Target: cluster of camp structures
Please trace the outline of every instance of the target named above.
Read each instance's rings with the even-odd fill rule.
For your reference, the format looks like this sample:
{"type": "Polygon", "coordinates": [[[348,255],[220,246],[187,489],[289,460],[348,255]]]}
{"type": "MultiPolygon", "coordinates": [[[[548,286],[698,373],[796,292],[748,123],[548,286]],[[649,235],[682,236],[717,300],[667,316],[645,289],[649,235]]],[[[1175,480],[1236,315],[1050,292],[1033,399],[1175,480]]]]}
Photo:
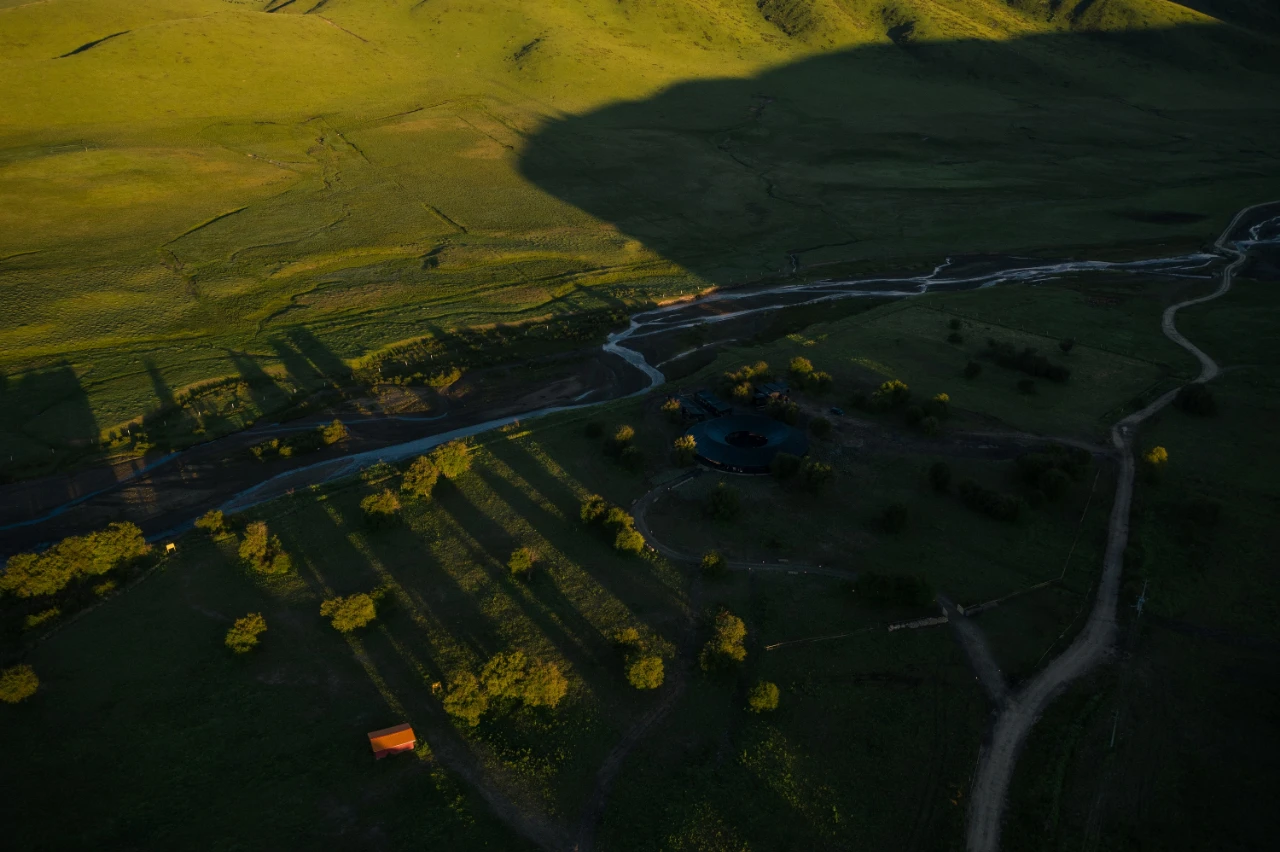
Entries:
{"type": "MultiPolygon", "coordinates": [[[[700,422],[707,419],[727,416],[733,412],[733,407],[710,390],[702,389],[691,392],[680,392],[670,397],[680,405],[680,417],[687,422],[700,422]]],[[[757,408],[763,408],[772,400],[789,401],[790,387],[784,382],[768,382],[757,386],[753,394],[752,403],[757,408]]]]}

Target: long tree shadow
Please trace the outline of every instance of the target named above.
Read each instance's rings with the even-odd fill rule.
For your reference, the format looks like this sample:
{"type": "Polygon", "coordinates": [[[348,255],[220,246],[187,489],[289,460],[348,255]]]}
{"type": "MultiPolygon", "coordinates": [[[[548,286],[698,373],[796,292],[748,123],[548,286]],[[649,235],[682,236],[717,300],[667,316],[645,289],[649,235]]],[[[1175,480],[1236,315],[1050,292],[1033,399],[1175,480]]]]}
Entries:
{"type": "Polygon", "coordinates": [[[898,43],[873,44],[805,59],[752,77],[683,82],[642,101],[611,104],[590,113],[549,120],[529,141],[518,164],[524,176],[550,193],[608,222],[705,280],[719,285],[820,263],[885,256],[881,242],[900,254],[1007,249],[1023,246],[1157,239],[1170,234],[1208,235],[1220,223],[1156,225],[1131,221],[1134,209],[1218,218],[1252,198],[1222,198],[1222,189],[1191,191],[1191,181],[1229,181],[1237,194],[1258,192],[1256,185],[1235,180],[1241,169],[1274,174],[1274,165],[1262,149],[1279,147],[1280,125],[1273,94],[1280,86],[1280,43],[1231,26],[1184,26],[1119,32],[1063,32],[1003,40],[924,41],[899,32],[898,43]],[[1203,114],[1206,92],[1236,107],[1203,114]],[[1219,156],[1233,163],[1233,172],[1217,168],[1206,159],[1219,156]],[[1169,193],[1169,173],[1179,173],[1179,192],[1169,193]],[[1253,141],[1247,152],[1237,142],[1242,131],[1253,141]]]}
{"type": "Polygon", "coordinates": [[[27,466],[44,464],[60,450],[89,447],[96,444],[100,437],[100,427],[83,383],[72,365],[60,364],[53,367],[25,372],[13,378],[5,377],[0,384],[0,471],[11,475],[27,466]]]}

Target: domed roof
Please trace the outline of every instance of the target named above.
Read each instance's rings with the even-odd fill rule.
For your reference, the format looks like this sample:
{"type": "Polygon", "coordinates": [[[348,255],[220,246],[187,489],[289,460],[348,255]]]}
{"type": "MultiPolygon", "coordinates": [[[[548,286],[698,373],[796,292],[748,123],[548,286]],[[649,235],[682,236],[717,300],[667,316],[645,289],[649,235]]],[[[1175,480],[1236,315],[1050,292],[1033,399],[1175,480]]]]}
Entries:
{"type": "Polygon", "coordinates": [[[801,457],[808,451],[808,440],[803,432],[770,417],[752,414],[740,414],[712,419],[695,425],[687,433],[695,438],[697,459],[712,467],[746,473],[768,473],[774,458],[780,451],[801,457]]]}

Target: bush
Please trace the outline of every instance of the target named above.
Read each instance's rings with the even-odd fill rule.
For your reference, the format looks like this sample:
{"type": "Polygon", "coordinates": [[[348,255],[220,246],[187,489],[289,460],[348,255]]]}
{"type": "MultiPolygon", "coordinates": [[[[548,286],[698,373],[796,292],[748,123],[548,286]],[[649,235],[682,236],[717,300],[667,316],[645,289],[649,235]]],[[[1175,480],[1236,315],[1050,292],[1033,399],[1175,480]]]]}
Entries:
{"type": "Polygon", "coordinates": [[[952,478],[952,473],[948,464],[943,461],[937,461],[929,468],[929,479],[932,486],[936,491],[944,493],[948,491],[952,478]]]}
{"type": "Polygon", "coordinates": [[[724,374],[726,386],[730,387],[770,378],[770,367],[765,361],[759,361],[752,365],[745,365],[735,372],[724,374]]]}
{"type": "Polygon", "coordinates": [[[771,712],[777,709],[779,703],[780,691],[775,683],[764,681],[758,681],[748,692],[748,706],[751,711],[757,713],[771,712]]]}
{"type": "Polygon", "coordinates": [[[695,437],[687,434],[676,438],[673,447],[673,460],[676,465],[682,467],[692,465],[695,461],[697,449],[695,437]]]}
{"type": "Polygon", "coordinates": [[[334,419],[331,423],[320,427],[318,429],[322,443],[325,445],[331,445],[339,442],[349,437],[348,431],[345,425],[338,419],[334,419]]]}
{"type": "Polygon", "coordinates": [[[964,336],[957,331],[953,331],[947,336],[947,341],[952,344],[958,345],[964,343],[964,336]]]}
{"type": "Polygon", "coordinates": [[[262,521],[248,523],[245,532],[245,536],[238,549],[239,557],[254,570],[261,573],[272,574],[287,573],[291,568],[290,559],[283,549],[278,537],[270,535],[266,523],[262,521]]]}
{"type": "Polygon", "coordinates": [[[628,683],[635,688],[641,690],[649,690],[658,688],[664,683],[664,665],[661,657],[654,655],[646,655],[638,657],[627,665],[626,675],[628,683]]]}
{"type": "Polygon", "coordinates": [[[456,478],[469,470],[471,466],[470,448],[466,440],[455,440],[439,446],[431,452],[430,457],[442,476],[448,479],[456,478]]]}
{"type": "Polygon", "coordinates": [[[978,362],[970,359],[967,363],[963,371],[964,378],[973,379],[980,375],[982,371],[982,365],[978,362]]]}
{"type": "Polygon", "coordinates": [[[0,701],[10,704],[16,704],[30,697],[36,693],[39,687],[39,680],[31,666],[24,664],[20,664],[0,670],[0,701]]]}
{"type": "Polygon", "coordinates": [[[645,547],[645,541],[643,536],[636,530],[632,528],[626,528],[619,530],[615,538],[614,545],[615,549],[624,553],[637,554],[641,553],[645,547]]]}
{"type": "Polygon", "coordinates": [[[30,630],[55,619],[61,615],[61,609],[57,607],[53,607],[41,611],[37,613],[29,614],[24,618],[23,625],[23,630],[30,630]]]}
{"type": "Polygon", "coordinates": [[[824,438],[829,435],[832,430],[832,424],[830,420],[822,416],[816,416],[810,422],[809,427],[814,436],[820,438],[824,438]]]}
{"type": "Polygon", "coordinates": [[[1032,395],[1036,393],[1036,387],[1034,381],[1029,378],[1018,380],[1017,385],[1017,390],[1021,393],[1027,395],[1032,395]]]}
{"type": "Polygon", "coordinates": [[[580,518],[583,523],[590,524],[604,521],[609,509],[608,502],[598,495],[590,495],[583,500],[580,509],[580,518]]]}
{"type": "Polygon", "coordinates": [[[1209,387],[1203,383],[1194,383],[1181,387],[1175,399],[1175,404],[1184,411],[1201,416],[1213,416],[1216,412],[1217,408],[1215,399],[1209,387]]]}
{"type": "Polygon", "coordinates": [[[932,590],[922,577],[908,575],[886,575],[869,572],[860,572],[854,586],[854,591],[861,599],[877,604],[907,607],[925,606],[931,603],[934,597],[932,590]]]}
{"type": "Polygon", "coordinates": [[[511,554],[507,566],[512,576],[518,579],[527,579],[531,577],[536,559],[535,553],[527,547],[519,547],[511,554]]]}
{"type": "Polygon", "coordinates": [[[604,429],[603,425],[595,421],[587,423],[584,427],[583,433],[586,438],[593,439],[598,439],[603,435],[604,429]]]}
{"type": "Polygon", "coordinates": [[[680,423],[682,419],[681,406],[678,400],[673,397],[667,398],[659,409],[667,418],[671,423],[680,423]]]}
{"type": "Polygon", "coordinates": [[[399,501],[393,492],[389,489],[385,489],[381,492],[367,496],[359,503],[369,525],[380,527],[393,525],[397,521],[401,506],[399,501]]]}
{"type": "Polygon", "coordinates": [[[376,618],[376,609],[373,599],[367,593],[359,593],[346,597],[337,597],[324,601],[320,608],[320,615],[331,619],[332,626],[341,633],[348,633],[365,626],[376,618]]]}
{"type": "Polygon", "coordinates": [[[700,654],[700,662],[703,669],[708,670],[718,663],[725,662],[739,663],[745,660],[746,654],[745,644],[746,630],[744,622],[739,618],[726,610],[721,610],[715,618],[713,636],[705,645],[700,654]]]}
{"type": "Polygon", "coordinates": [[[440,469],[432,459],[427,456],[420,456],[412,462],[402,479],[401,486],[402,491],[420,499],[429,499],[440,476],[440,469]]]}
{"type": "Polygon", "coordinates": [[[225,636],[224,645],[236,654],[247,653],[259,644],[259,635],[267,630],[266,621],[260,613],[252,613],[244,617],[236,620],[225,636]]]}
{"type": "Polygon", "coordinates": [[[754,386],[749,382],[743,382],[732,386],[729,392],[734,399],[740,402],[746,402],[752,400],[754,393],[754,386]]]}
{"type": "Polygon", "coordinates": [[[474,727],[478,725],[489,704],[489,700],[476,677],[467,671],[453,678],[443,702],[443,707],[448,714],[474,727]]]}
{"type": "Polygon", "coordinates": [[[702,556],[701,565],[703,575],[715,577],[724,575],[728,570],[728,566],[727,561],[723,555],[717,551],[709,551],[702,556]]]}
{"type": "Polygon", "coordinates": [[[628,627],[616,630],[613,634],[613,643],[619,646],[624,647],[636,646],[640,644],[640,632],[634,627],[628,627]]]}
{"type": "Polygon", "coordinates": [[[908,510],[905,504],[899,502],[889,505],[882,511],[879,521],[880,527],[885,531],[891,533],[899,532],[905,527],[908,516],[908,510]]]}
{"type": "Polygon", "coordinates": [[[802,462],[801,457],[780,451],[773,459],[770,466],[770,472],[776,478],[783,481],[789,480],[799,472],[802,462]]]}
{"type": "Polygon", "coordinates": [[[226,529],[224,515],[222,511],[218,510],[210,510],[198,519],[195,523],[195,527],[208,533],[210,536],[217,537],[225,533],[226,529]]]}
{"type": "Polygon", "coordinates": [[[737,519],[741,509],[741,504],[739,492],[721,481],[709,495],[704,508],[705,514],[717,522],[730,523],[737,519]]]}
{"type": "Polygon", "coordinates": [[[824,489],[830,482],[835,474],[831,465],[825,463],[808,460],[803,463],[800,473],[800,481],[803,488],[812,493],[816,493],[824,489]]]}
{"type": "Polygon", "coordinates": [[[131,523],[113,523],[103,530],[82,536],[68,537],[40,554],[28,553],[17,554],[7,559],[5,572],[0,575],[0,593],[9,593],[21,598],[29,598],[55,594],[73,580],[102,575],[133,562],[148,552],[150,548],[138,527],[131,523]]]}
{"type": "Polygon", "coordinates": [[[929,415],[923,418],[919,424],[922,431],[927,435],[932,437],[939,435],[941,428],[939,420],[936,416],[929,415]]]}
{"type": "Polygon", "coordinates": [[[635,429],[629,425],[623,424],[616,429],[612,437],[612,443],[620,449],[630,445],[635,435],[635,429]]]}

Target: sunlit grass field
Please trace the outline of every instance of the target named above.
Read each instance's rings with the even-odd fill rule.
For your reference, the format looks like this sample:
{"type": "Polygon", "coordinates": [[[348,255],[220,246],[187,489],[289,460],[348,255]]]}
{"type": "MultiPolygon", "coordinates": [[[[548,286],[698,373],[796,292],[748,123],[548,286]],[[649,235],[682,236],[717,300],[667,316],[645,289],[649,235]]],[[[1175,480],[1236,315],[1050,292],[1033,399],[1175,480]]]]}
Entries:
{"type": "Polygon", "coordinates": [[[864,0],[719,0],[617,4],[614,0],[295,2],[53,0],[0,6],[0,370],[5,418],[0,457],[7,471],[33,471],[165,404],[164,393],[215,378],[287,369],[278,345],[304,327],[328,358],[350,362],[395,342],[464,327],[628,305],[782,273],[794,253],[803,265],[921,263],[961,250],[1159,251],[1204,243],[1236,208],[1273,191],[1276,124],[1270,30],[1229,26],[1165,0],[1008,4],[991,0],[897,3],[891,11],[864,0]]]}

